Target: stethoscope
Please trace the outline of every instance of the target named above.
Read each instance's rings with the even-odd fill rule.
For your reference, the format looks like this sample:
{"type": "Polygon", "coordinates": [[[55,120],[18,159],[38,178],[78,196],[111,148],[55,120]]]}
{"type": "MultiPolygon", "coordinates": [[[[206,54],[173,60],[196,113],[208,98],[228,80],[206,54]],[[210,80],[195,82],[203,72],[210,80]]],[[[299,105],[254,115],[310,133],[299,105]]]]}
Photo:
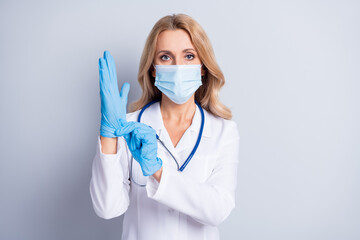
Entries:
{"type": "MultiPolygon", "coordinates": [[[[177,166],[177,171],[178,171],[182,172],[190,161],[194,155],[200,143],[203,131],[205,119],[203,110],[200,104],[196,101],[195,102],[199,109],[201,114],[201,124],[200,129],[196,143],[193,149],[186,160],[180,168],[179,165],[176,159],[169,149],[165,146],[164,142],[161,140],[157,134],[156,135],[157,140],[158,140],[171,156],[174,160],[177,166]]],[[[149,103],[145,105],[139,113],[137,121],[140,122],[142,114],[148,107],[154,103],[158,102],[160,100],[156,100],[149,103]]],[[[145,187],[147,185],[145,184],[140,184],[135,181],[132,176],[132,172],[133,156],[131,157],[130,172],[130,177],[132,182],[141,187],[145,187]]]]}

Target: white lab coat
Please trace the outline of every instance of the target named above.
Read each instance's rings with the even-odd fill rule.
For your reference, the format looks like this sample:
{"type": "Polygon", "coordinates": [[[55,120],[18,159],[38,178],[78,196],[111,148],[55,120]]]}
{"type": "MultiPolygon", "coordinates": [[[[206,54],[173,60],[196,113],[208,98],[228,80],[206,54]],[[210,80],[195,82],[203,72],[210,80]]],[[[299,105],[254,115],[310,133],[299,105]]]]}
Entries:
{"type": "MultiPolygon", "coordinates": [[[[109,219],[125,214],[123,224],[122,240],[170,240],[174,239],[185,240],[215,240],[219,239],[218,225],[226,219],[235,206],[235,191],[237,183],[237,175],[239,147],[240,140],[237,125],[234,121],[216,117],[204,109],[205,121],[201,142],[195,154],[182,173],[178,172],[176,162],[158,141],[158,156],[163,160],[163,169],[160,184],[152,177],[143,177],[139,163],[134,159],[133,164],[133,177],[137,183],[146,183],[147,187],[140,187],[129,181],[129,171],[131,154],[123,137],[118,137],[117,154],[103,154],[101,150],[100,137],[98,137],[96,154],[93,160],[92,171],[92,177],[90,183],[90,192],[94,210],[99,217],[109,219]]],[[[140,121],[155,129],[160,138],[173,154],[181,166],[192,150],[197,140],[201,122],[201,114],[197,106],[192,123],[183,135],[176,147],[174,147],[163,123],[159,101],[145,110],[140,121]]],[[[128,121],[136,121],[140,110],[126,115],[128,121]]]]}

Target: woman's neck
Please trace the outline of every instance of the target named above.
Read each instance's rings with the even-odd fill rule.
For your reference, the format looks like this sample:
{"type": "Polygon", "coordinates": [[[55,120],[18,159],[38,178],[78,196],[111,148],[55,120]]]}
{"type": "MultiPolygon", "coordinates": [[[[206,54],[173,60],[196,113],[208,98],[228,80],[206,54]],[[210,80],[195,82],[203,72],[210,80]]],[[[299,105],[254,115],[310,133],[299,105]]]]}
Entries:
{"type": "Polygon", "coordinates": [[[195,113],[196,109],[196,105],[194,99],[194,95],[185,103],[180,105],[173,102],[167,97],[163,94],[162,99],[160,104],[160,108],[162,116],[164,122],[169,122],[181,124],[182,123],[191,122],[195,113]]]}

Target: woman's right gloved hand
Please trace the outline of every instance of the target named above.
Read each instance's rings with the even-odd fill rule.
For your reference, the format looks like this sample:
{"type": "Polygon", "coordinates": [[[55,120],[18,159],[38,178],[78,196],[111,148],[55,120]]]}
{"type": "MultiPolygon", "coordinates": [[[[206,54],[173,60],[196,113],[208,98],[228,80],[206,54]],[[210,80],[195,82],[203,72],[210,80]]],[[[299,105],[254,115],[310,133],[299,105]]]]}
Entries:
{"type": "Polygon", "coordinates": [[[119,94],[117,79],[116,68],[114,60],[109,51],[104,51],[103,58],[99,58],[99,77],[100,87],[101,109],[101,117],[100,136],[112,138],[117,137],[114,132],[122,127],[121,120],[126,121],[126,109],[128,93],[130,88],[130,84],[126,82],[123,85],[119,94]]]}
{"type": "Polygon", "coordinates": [[[140,165],[144,176],[148,176],[152,175],[159,170],[162,166],[162,161],[157,155],[157,144],[156,131],[152,128],[144,123],[134,122],[126,122],[122,122],[123,127],[119,128],[116,132],[116,136],[123,136],[126,141],[130,151],[135,159],[140,165]]]}

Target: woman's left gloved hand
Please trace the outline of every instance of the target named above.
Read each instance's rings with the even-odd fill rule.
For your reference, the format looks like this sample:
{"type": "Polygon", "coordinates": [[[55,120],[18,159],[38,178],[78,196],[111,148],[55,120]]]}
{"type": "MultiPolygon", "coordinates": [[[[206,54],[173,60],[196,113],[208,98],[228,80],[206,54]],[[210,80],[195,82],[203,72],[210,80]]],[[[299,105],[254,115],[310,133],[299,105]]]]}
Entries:
{"type": "Polygon", "coordinates": [[[162,160],[157,157],[157,144],[156,131],[152,128],[144,123],[134,122],[128,122],[121,120],[122,127],[116,130],[115,134],[120,137],[120,135],[124,137],[133,156],[139,163],[141,167],[144,176],[148,176],[152,175],[159,170],[162,166],[162,160]]]}

